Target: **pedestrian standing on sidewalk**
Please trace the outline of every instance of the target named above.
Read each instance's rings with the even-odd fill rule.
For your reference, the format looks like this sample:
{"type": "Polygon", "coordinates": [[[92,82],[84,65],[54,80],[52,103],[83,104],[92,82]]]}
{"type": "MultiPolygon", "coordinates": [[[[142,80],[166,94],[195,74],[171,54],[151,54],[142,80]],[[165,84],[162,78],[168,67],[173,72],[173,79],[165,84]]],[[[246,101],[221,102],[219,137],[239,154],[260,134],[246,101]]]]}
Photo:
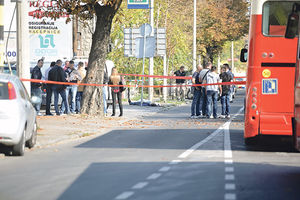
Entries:
{"type": "MultiPolygon", "coordinates": [[[[65,90],[66,86],[61,84],[53,84],[52,87],[52,89],[54,93],[54,103],[55,107],[56,115],[61,115],[59,111],[58,104],[58,95],[60,95],[62,99],[62,102],[66,108],[66,113],[69,114],[69,110],[66,98],[66,94],[65,90]]],[[[49,72],[48,78],[50,81],[67,82],[66,80],[65,73],[62,67],[62,61],[57,59],[56,64],[49,72]]]]}
{"type": "MultiPolygon", "coordinates": [[[[201,116],[200,105],[201,91],[202,87],[200,86],[192,86],[194,91],[193,95],[193,99],[191,109],[191,118],[193,119],[197,118],[201,116]]],[[[200,80],[199,76],[203,66],[199,65],[198,64],[197,69],[193,74],[192,77],[192,83],[195,84],[200,84],[200,80]]]]}
{"type": "MultiPolygon", "coordinates": [[[[35,96],[39,98],[40,99],[39,103],[34,104],[34,107],[37,112],[37,115],[40,116],[41,116],[40,110],[41,106],[42,98],[42,91],[41,89],[42,85],[41,83],[37,83],[31,82],[31,96],[35,96]]],[[[41,80],[42,78],[41,68],[43,67],[43,61],[41,58],[39,61],[38,59],[37,65],[33,68],[31,76],[31,79],[36,79],[41,80]]]]}
{"type": "MultiPolygon", "coordinates": [[[[105,117],[107,114],[107,104],[106,100],[107,96],[107,86],[103,86],[102,89],[103,100],[104,112],[105,117]]],[[[108,84],[109,80],[107,71],[107,67],[105,66],[103,81],[103,85],[104,85],[108,84]]]]}
{"type": "MultiPolygon", "coordinates": [[[[53,115],[50,111],[51,106],[52,94],[53,93],[52,89],[52,85],[50,84],[46,84],[46,114],[47,116],[51,116],[53,115]]],[[[45,72],[45,80],[48,81],[49,79],[48,80],[49,75],[49,71],[55,66],[55,62],[51,62],[50,66],[45,72]]]]}
{"type": "MultiPolygon", "coordinates": [[[[234,75],[232,71],[232,69],[229,64],[225,63],[224,65],[226,68],[226,72],[232,77],[232,81],[234,79],[234,75]]],[[[231,85],[233,86],[230,86],[230,92],[229,97],[230,103],[233,103],[233,99],[234,93],[235,85],[231,85]]]]}
{"type": "MultiPolygon", "coordinates": [[[[207,108],[208,110],[207,105],[207,100],[206,87],[202,87],[201,93],[200,104],[200,108],[202,111],[202,115],[203,117],[207,117],[207,112],[208,114],[207,108]]],[[[199,75],[200,80],[200,84],[203,84],[207,82],[207,75],[210,71],[212,65],[211,62],[208,62],[204,67],[203,71],[202,69],[199,75]]]]}
{"type": "MultiPolygon", "coordinates": [[[[67,81],[71,83],[77,83],[82,80],[82,78],[79,72],[75,69],[74,63],[75,62],[71,60],[69,63],[69,69],[67,72],[67,81]]],[[[76,97],[78,86],[79,85],[68,85],[66,91],[66,97],[67,99],[70,94],[70,112],[73,114],[75,114],[75,109],[76,111],[75,105],[76,97]]]]}
{"type": "MultiPolygon", "coordinates": [[[[221,94],[222,92],[222,87],[219,85],[210,85],[206,87],[207,98],[208,118],[214,118],[216,119],[218,117],[217,112],[217,105],[218,95],[219,89],[221,94]]],[[[211,84],[220,83],[221,81],[218,74],[216,72],[217,69],[216,66],[212,66],[210,71],[207,75],[207,84],[211,84]]]]}
{"type": "MultiPolygon", "coordinates": [[[[230,118],[230,85],[222,85],[221,102],[222,108],[222,112],[220,117],[223,118],[230,118]]],[[[230,74],[226,72],[226,66],[223,65],[221,68],[221,71],[220,78],[222,81],[222,83],[229,82],[233,81],[232,80],[232,78],[230,74]]]]}
{"type": "MultiPolygon", "coordinates": [[[[176,79],[176,89],[175,93],[178,100],[184,101],[185,99],[185,93],[186,89],[185,84],[185,79],[176,79]]],[[[184,71],[185,67],[183,66],[181,66],[180,69],[175,72],[174,73],[175,76],[181,77],[185,77],[186,75],[186,71],[184,71]]]]}
{"type": "Polygon", "coordinates": [[[116,102],[118,98],[120,113],[119,117],[123,116],[122,96],[122,93],[123,87],[119,87],[118,85],[123,85],[122,77],[119,75],[116,67],[115,66],[112,70],[111,75],[109,79],[109,85],[113,85],[115,87],[111,87],[112,98],[113,102],[112,101],[113,111],[111,116],[115,116],[116,112],[115,113],[116,106],[116,102]]]}
{"type": "MultiPolygon", "coordinates": [[[[84,87],[83,85],[79,85],[78,88],[76,96],[76,112],[77,114],[80,113],[81,107],[81,103],[84,87]]],[[[82,79],[81,81],[85,78],[86,74],[86,70],[84,66],[84,63],[83,62],[79,62],[78,65],[78,71],[82,79]]]]}

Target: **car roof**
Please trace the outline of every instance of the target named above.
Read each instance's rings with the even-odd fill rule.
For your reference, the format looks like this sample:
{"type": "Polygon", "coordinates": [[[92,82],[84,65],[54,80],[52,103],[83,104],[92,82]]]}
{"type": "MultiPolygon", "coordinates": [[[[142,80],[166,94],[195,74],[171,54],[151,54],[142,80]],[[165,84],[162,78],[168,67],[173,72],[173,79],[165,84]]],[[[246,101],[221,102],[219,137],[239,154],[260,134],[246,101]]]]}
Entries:
{"type": "Polygon", "coordinates": [[[0,73],[0,81],[5,82],[16,82],[19,78],[17,76],[3,73],[0,73]]]}

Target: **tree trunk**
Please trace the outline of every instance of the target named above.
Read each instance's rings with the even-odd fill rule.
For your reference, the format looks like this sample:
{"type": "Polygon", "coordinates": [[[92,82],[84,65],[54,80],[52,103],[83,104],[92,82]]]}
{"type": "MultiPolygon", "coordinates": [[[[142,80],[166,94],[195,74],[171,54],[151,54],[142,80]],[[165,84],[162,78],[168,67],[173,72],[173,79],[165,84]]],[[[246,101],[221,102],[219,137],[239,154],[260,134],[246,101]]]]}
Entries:
{"type": "MultiPolygon", "coordinates": [[[[101,6],[97,4],[95,6],[97,20],[96,21],[96,26],[95,31],[92,37],[92,46],[90,51],[88,65],[87,74],[84,82],[89,83],[103,84],[103,78],[107,53],[110,37],[112,21],[117,11],[121,4],[122,0],[118,0],[114,5],[110,6],[101,6]]],[[[86,86],[84,89],[82,103],[81,112],[85,114],[92,115],[97,115],[104,116],[103,98],[102,91],[102,87],[86,86]]]]}

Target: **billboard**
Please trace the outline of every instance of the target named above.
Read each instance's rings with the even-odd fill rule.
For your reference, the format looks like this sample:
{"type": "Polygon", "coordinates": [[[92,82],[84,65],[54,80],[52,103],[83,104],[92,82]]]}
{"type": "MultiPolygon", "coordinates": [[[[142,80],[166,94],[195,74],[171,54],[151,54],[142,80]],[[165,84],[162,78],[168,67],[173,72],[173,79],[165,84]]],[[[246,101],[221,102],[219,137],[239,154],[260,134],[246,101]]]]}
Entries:
{"type": "MultiPolygon", "coordinates": [[[[28,13],[29,17],[28,22],[29,33],[30,57],[30,62],[35,64],[38,59],[45,57],[45,61],[48,62],[54,61],[58,59],[71,59],[73,55],[72,32],[72,23],[65,24],[66,19],[65,17],[55,20],[43,17],[42,18],[43,14],[42,10],[48,7],[55,6],[55,1],[47,0],[39,0],[35,1],[28,1],[29,7],[28,13]]],[[[9,61],[12,62],[16,62],[17,53],[16,36],[16,13],[14,13],[15,3],[13,3],[9,0],[5,0],[4,9],[4,41],[6,46],[7,39],[8,35],[10,35],[7,46],[7,50],[6,54],[9,61]],[[9,31],[10,24],[12,25],[9,31]]]]}
{"type": "Polygon", "coordinates": [[[29,23],[28,21],[29,29],[30,51],[30,61],[36,61],[44,56],[46,61],[54,61],[58,59],[69,59],[73,56],[72,41],[72,23],[66,24],[66,17],[62,17],[59,19],[54,20],[44,17],[43,18],[43,13],[40,8],[47,8],[48,6],[52,7],[55,6],[55,1],[47,0],[40,0],[35,2],[29,2],[29,23]]]}

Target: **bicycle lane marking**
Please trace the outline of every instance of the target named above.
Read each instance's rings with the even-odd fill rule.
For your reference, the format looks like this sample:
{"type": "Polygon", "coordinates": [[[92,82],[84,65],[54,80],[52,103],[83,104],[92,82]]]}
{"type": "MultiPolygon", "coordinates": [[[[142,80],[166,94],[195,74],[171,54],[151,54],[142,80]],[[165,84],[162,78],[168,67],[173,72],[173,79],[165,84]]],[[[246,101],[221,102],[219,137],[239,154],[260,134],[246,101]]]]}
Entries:
{"type": "MultiPolygon", "coordinates": [[[[232,120],[242,112],[243,108],[243,106],[230,120],[226,122],[211,134],[204,139],[197,143],[181,154],[176,158],[179,158],[168,163],[169,166],[164,166],[157,171],[161,173],[156,173],[152,174],[145,179],[147,180],[151,179],[155,180],[163,176],[163,172],[165,173],[171,169],[170,165],[176,165],[184,161],[182,160],[186,158],[189,156],[196,150],[216,136],[223,131],[227,130],[229,134],[229,127],[232,120]],[[154,177],[155,175],[155,178],[151,178],[154,177]]],[[[136,193],[133,191],[125,191],[116,197],[115,199],[127,199],[134,195],[136,193]]],[[[228,142],[228,138],[226,138],[226,148],[228,148],[229,149],[225,149],[225,138],[224,139],[224,155],[228,156],[228,155],[232,157],[231,147],[230,140],[230,136],[229,138],[229,144],[228,142]]],[[[132,187],[130,188],[138,190],[139,189],[143,189],[149,185],[150,185],[150,182],[145,182],[148,183],[143,186],[145,187],[136,187],[136,185],[140,183],[138,183],[132,187]]],[[[225,197],[225,199],[232,200],[230,199],[235,200],[235,194],[233,198],[231,193],[227,194],[226,192],[225,197]]],[[[235,185],[227,185],[227,187],[225,183],[225,188],[235,188],[235,185]]],[[[227,170],[233,173],[234,169],[230,168],[225,168],[225,172],[227,170]]],[[[229,177],[234,180],[234,176],[231,175],[227,177],[229,177]]],[[[233,163],[232,159],[229,163],[233,163]]],[[[225,133],[224,132],[224,137],[225,137],[225,133]]]]}

